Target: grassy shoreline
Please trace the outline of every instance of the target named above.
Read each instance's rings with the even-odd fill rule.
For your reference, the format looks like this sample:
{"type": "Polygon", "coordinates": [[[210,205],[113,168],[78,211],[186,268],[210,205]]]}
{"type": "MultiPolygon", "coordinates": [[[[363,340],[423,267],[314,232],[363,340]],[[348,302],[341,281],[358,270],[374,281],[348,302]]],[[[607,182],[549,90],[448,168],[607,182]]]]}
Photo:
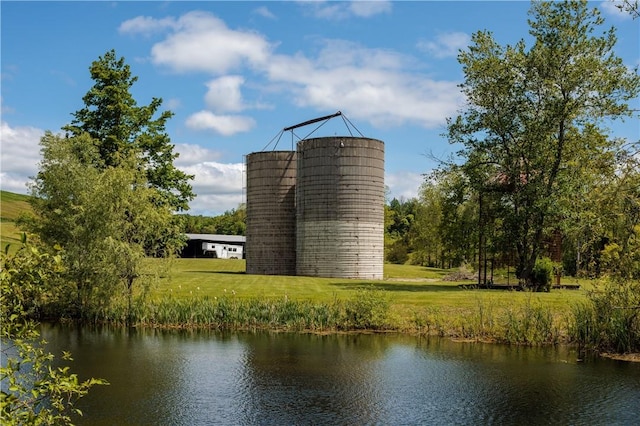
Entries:
{"type": "MultiPolygon", "coordinates": [[[[469,285],[470,281],[445,281],[445,277],[454,271],[407,265],[385,265],[384,279],[380,281],[306,277],[247,275],[244,260],[204,259],[175,259],[167,273],[151,291],[146,302],[137,307],[131,319],[140,326],[195,328],[269,329],[309,332],[375,331],[438,335],[457,339],[524,344],[551,344],[567,342],[571,307],[586,300],[584,287],[589,287],[589,282],[582,282],[580,290],[554,290],[549,293],[538,293],[460,288],[460,283],[469,285]]],[[[111,316],[123,318],[124,314],[121,310],[111,316]]]]}

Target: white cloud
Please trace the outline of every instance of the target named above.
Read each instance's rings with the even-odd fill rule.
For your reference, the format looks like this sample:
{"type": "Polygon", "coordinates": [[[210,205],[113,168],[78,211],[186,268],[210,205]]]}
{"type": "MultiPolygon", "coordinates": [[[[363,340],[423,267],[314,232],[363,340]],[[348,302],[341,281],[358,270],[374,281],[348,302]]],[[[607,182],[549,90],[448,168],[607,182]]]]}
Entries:
{"type": "Polygon", "coordinates": [[[209,81],[206,85],[208,90],[205,96],[205,101],[210,109],[218,113],[242,111],[245,107],[243,104],[242,95],[240,89],[245,79],[241,76],[230,75],[209,81]]]}
{"type": "Polygon", "coordinates": [[[454,115],[463,100],[456,81],[437,81],[410,70],[415,67],[412,59],[392,52],[378,49],[367,49],[353,43],[329,41],[314,60],[299,54],[294,56],[275,55],[269,62],[267,74],[271,81],[283,84],[291,92],[293,101],[299,106],[312,107],[322,110],[341,110],[350,117],[366,120],[378,127],[395,126],[411,123],[428,128],[436,128],[444,124],[446,117],[454,115]]]}
{"type": "Polygon", "coordinates": [[[387,49],[376,49],[364,47],[358,43],[344,40],[326,39],[322,43],[323,46],[314,62],[314,67],[318,66],[329,69],[335,67],[356,65],[364,69],[371,68],[376,69],[399,70],[413,67],[416,61],[406,55],[387,49]]]}
{"type": "Polygon", "coordinates": [[[354,15],[360,17],[368,17],[376,15],[382,13],[387,13],[391,12],[392,7],[392,3],[389,1],[378,0],[368,1],[359,1],[352,1],[349,6],[349,8],[354,15]]]}
{"type": "Polygon", "coordinates": [[[377,0],[368,1],[358,0],[349,2],[317,1],[311,1],[299,2],[303,5],[308,8],[311,14],[317,18],[332,20],[340,20],[349,18],[354,16],[356,17],[367,18],[378,14],[391,12],[392,6],[391,1],[377,0]]]}
{"type": "Polygon", "coordinates": [[[203,195],[199,194],[194,200],[190,202],[190,209],[187,214],[209,216],[211,217],[220,215],[227,211],[238,208],[240,204],[245,202],[244,197],[240,194],[230,194],[219,195],[213,194],[203,195]]]}
{"type": "Polygon", "coordinates": [[[421,50],[426,52],[437,58],[457,57],[459,50],[467,48],[471,40],[468,34],[460,32],[452,32],[438,35],[435,41],[423,40],[418,43],[417,47],[421,50]]]}
{"type": "Polygon", "coordinates": [[[311,1],[307,2],[300,2],[310,9],[310,13],[317,18],[323,19],[336,20],[345,19],[350,16],[348,5],[343,3],[318,1],[311,1]]]}
{"type": "Polygon", "coordinates": [[[192,184],[199,194],[219,195],[224,194],[241,194],[243,185],[244,163],[238,163],[201,162],[187,167],[180,168],[187,173],[196,175],[192,184]]]}
{"type": "Polygon", "coordinates": [[[402,172],[390,173],[385,173],[385,185],[389,187],[389,198],[392,199],[394,198],[407,200],[413,198],[417,198],[419,189],[424,181],[423,175],[419,173],[400,171],[402,172]]]}
{"type": "Polygon", "coordinates": [[[193,114],[187,118],[186,123],[187,127],[196,130],[212,130],[224,136],[230,136],[239,133],[248,131],[255,126],[255,121],[252,117],[233,115],[218,115],[211,112],[203,110],[193,114]]]}
{"type": "Polygon", "coordinates": [[[253,12],[263,17],[270,19],[277,19],[275,15],[265,6],[261,6],[263,7],[256,8],[253,12]]]}
{"type": "Polygon", "coordinates": [[[27,183],[37,172],[38,168],[38,164],[41,159],[39,143],[41,138],[44,134],[43,130],[32,127],[11,127],[6,121],[0,124],[0,133],[1,157],[0,167],[1,171],[0,176],[0,184],[3,190],[20,193],[27,193],[27,183]]]}
{"type": "MultiPolygon", "coordinates": [[[[367,121],[378,127],[385,127],[412,124],[428,128],[436,128],[444,125],[446,117],[454,115],[464,100],[455,80],[435,80],[419,72],[421,66],[417,59],[390,50],[366,48],[359,44],[340,40],[324,40],[315,55],[296,54],[292,55],[273,54],[276,44],[253,32],[230,30],[222,20],[207,12],[190,12],[178,18],[167,37],[152,47],[153,61],[181,72],[204,71],[216,77],[234,69],[238,74],[219,77],[208,82],[205,98],[209,111],[196,112],[187,119],[187,126],[193,129],[211,129],[223,135],[230,135],[250,129],[256,124],[249,116],[223,115],[261,106],[257,102],[245,101],[240,90],[244,84],[264,93],[284,93],[297,106],[314,108],[320,111],[341,110],[350,117],[367,121]],[[245,73],[248,66],[253,73],[245,73]]],[[[465,43],[466,35],[456,33],[440,36],[437,43],[440,53],[451,52],[465,43]]],[[[350,3],[320,3],[314,7],[338,8],[351,7],[350,3]]],[[[382,7],[383,2],[352,7],[382,7]]]]}
{"type": "Polygon", "coordinates": [[[169,17],[161,19],[157,19],[145,16],[138,16],[138,17],[125,21],[118,27],[118,32],[122,34],[139,34],[148,35],[166,30],[167,29],[174,28],[177,24],[174,18],[169,17]]]}
{"type": "Polygon", "coordinates": [[[180,168],[187,173],[195,175],[195,179],[192,183],[194,192],[198,194],[195,200],[190,203],[191,209],[189,213],[215,216],[228,210],[237,208],[240,203],[244,202],[243,187],[244,164],[240,163],[235,163],[227,164],[215,162],[203,162],[186,167],[180,168]]]}
{"type": "Polygon", "coordinates": [[[24,194],[28,194],[28,182],[30,181],[23,176],[9,173],[0,172],[0,187],[3,191],[7,191],[15,193],[24,194]]]}
{"type": "Polygon", "coordinates": [[[210,13],[194,11],[180,17],[172,28],[173,32],[164,40],[154,45],[151,52],[152,61],[159,65],[164,65],[176,71],[182,72],[191,71],[203,71],[215,74],[225,73],[244,64],[255,65],[264,63],[269,56],[272,47],[262,35],[248,31],[238,31],[229,29],[223,21],[210,13]]]}
{"type": "Polygon", "coordinates": [[[173,98],[169,99],[164,102],[164,106],[170,111],[174,111],[182,107],[182,103],[180,99],[176,98],[173,98]]]}
{"type": "Polygon", "coordinates": [[[218,152],[210,150],[199,145],[187,144],[175,144],[175,152],[179,154],[179,157],[173,163],[179,168],[193,165],[201,162],[214,161],[220,158],[221,154],[218,152]]]}

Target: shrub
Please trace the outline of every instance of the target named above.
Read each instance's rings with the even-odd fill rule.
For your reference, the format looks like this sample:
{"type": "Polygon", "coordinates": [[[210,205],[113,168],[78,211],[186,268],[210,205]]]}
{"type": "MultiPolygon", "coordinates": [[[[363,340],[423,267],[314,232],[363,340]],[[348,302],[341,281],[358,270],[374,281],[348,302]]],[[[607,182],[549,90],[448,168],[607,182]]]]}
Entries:
{"type": "Polygon", "coordinates": [[[397,241],[393,242],[387,250],[386,258],[388,262],[396,264],[404,264],[408,261],[409,257],[408,251],[407,247],[401,239],[397,241]]]}
{"type": "Polygon", "coordinates": [[[551,284],[555,268],[555,263],[549,258],[547,257],[537,258],[532,273],[532,281],[537,291],[544,291],[548,292],[551,288],[551,284]]]}
{"type": "Polygon", "coordinates": [[[384,327],[387,322],[390,304],[389,300],[382,291],[373,289],[363,288],[358,291],[355,298],[347,303],[345,309],[347,320],[347,327],[359,329],[379,329],[384,327]]]}

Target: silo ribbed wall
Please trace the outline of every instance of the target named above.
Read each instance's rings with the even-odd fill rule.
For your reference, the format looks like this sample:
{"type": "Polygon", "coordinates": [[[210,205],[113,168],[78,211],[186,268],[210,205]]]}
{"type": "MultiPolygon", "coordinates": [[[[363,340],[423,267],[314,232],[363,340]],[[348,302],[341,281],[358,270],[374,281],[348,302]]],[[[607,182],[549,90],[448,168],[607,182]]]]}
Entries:
{"type": "Polygon", "coordinates": [[[300,141],[297,146],[298,163],[296,193],[297,228],[296,247],[296,275],[351,278],[383,279],[384,242],[384,143],[378,140],[366,138],[342,137],[327,137],[300,141]]]}
{"type": "Polygon", "coordinates": [[[248,154],[246,162],[247,182],[246,273],[251,274],[282,275],[295,275],[296,267],[296,218],[295,197],[296,175],[296,151],[273,151],[248,154]]]}

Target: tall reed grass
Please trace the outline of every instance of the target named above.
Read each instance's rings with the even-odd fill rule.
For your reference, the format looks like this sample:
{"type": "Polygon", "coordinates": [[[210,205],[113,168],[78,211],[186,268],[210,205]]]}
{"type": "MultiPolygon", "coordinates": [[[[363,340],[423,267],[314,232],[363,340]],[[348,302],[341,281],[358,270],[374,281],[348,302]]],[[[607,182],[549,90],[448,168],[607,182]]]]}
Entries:
{"type": "Polygon", "coordinates": [[[640,352],[640,282],[620,282],[609,280],[603,280],[589,293],[586,301],[574,304],[572,308],[572,319],[569,324],[569,335],[572,341],[584,350],[600,352],[627,353],[640,352]]]}
{"type": "Polygon", "coordinates": [[[506,306],[496,304],[495,300],[488,300],[478,297],[473,308],[462,310],[452,310],[432,309],[428,310],[422,315],[414,315],[414,323],[416,328],[428,333],[468,340],[485,341],[492,341],[510,344],[533,345],[554,344],[560,341],[562,319],[553,313],[550,307],[546,306],[534,297],[532,293],[525,298],[524,302],[513,303],[506,306]]]}
{"type": "Polygon", "coordinates": [[[560,329],[551,309],[529,295],[525,301],[504,306],[478,296],[472,309],[453,309],[429,308],[421,313],[414,313],[410,323],[401,325],[400,319],[392,317],[390,296],[387,292],[370,287],[357,289],[354,296],[344,299],[335,298],[329,302],[302,300],[292,300],[287,297],[275,298],[240,298],[226,293],[221,297],[198,296],[180,297],[166,295],[157,300],[138,300],[129,312],[125,303],[115,303],[107,310],[93,316],[96,320],[113,324],[166,328],[199,328],[232,330],[261,329],[321,332],[367,330],[380,330],[417,333],[484,341],[495,341],[503,343],[533,345],[555,343],[559,341],[560,329]]]}
{"type": "Polygon", "coordinates": [[[554,317],[549,307],[543,305],[537,300],[534,301],[530,295],[526,300],[526,304],[515,307],[509,307],[505,309],[504,324],[504,341],[508,343],[524,344],[557,343],[559,342],[560,331],[554,320],[554,317]]]}
{"type": "Polygon", "coordinates": [[[344,300],[335,299],[329,303],[293,300],[287,297],[272,299],[254,298],[242,299],[227,295],[220,297],[201,297],[175,298],[169,295],[155,301],[139,301],[133,304],[130,312],[123,303],[115,304],[109,310],[100,314],[105,322],[116,324],[125,324],[150,327],[185,328],[242,329],[278,329],[292,331],[335,331],[368,329],[369,330],[381,330],[388,327],[389,308],[390,304],[388,297],[384,292],[368,288],[358,289],[354,297],[344,300]]]}

